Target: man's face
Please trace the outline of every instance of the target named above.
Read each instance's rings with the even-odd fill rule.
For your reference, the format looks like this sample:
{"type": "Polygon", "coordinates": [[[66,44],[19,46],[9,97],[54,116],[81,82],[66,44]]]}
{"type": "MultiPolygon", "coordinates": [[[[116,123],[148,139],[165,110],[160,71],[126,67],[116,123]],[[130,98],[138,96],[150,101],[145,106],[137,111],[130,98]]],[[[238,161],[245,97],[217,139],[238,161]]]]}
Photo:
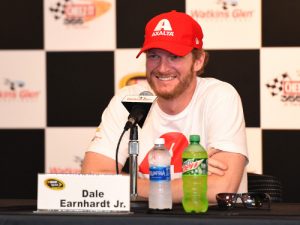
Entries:
{"type": "Polygon", "coordinates": [[[174,55],[167,51],[160,49],[150,49],[146,54],[146,74],[147,80],[155,93],[158,96],[165,99],[173,99],[180,95],[185,93],[191,86],[191,82],[196,80],[195,65],[195,60],[193,60],[192,52],[183,57],[174,55]]]}

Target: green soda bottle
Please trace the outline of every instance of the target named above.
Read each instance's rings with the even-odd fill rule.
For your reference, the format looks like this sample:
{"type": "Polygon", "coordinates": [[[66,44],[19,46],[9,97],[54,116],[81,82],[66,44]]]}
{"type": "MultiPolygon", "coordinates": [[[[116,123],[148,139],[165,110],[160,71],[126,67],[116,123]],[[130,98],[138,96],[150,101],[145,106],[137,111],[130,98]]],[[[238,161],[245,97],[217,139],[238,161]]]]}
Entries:
{"type": "Polygon", "coordinates": [[[182,202],[185,212],[190,213],[194,212],[197,213],[201,213],[206,212],[208,207],[207,190],[207,172],[208,168],[207,159],[208,158],[207,153],[203,146],[200,145],[200,135],[190,135],[190,143],[188,147],[184,151],[182,155],[182,165],[183,195],[182,202]]]}

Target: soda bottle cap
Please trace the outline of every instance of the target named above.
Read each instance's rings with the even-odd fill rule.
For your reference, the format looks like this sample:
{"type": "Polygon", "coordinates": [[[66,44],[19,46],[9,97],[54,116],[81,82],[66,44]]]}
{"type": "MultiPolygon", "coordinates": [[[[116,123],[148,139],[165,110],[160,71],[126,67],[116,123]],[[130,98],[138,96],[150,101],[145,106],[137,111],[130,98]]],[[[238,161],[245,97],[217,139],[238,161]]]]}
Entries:
{"type": "Polygon", "coordinates": [[[190,135],[190,142],[200,142],[200,135],[190,135]]]}
{"type": "Polygon", "coordinates": [[[155,140],[155,144],[160,145],[166,144],[165,143],[165,139],[163,138],[158,138],[155,140]]]}

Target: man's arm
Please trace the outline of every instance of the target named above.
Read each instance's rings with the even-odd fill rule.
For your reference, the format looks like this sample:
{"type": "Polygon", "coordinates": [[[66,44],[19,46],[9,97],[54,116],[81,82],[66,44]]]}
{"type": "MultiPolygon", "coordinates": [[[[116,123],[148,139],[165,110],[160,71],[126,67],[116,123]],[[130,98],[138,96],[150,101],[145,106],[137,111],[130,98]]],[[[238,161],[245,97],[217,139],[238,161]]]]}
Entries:
{"type": "Polygon", "coordinates": [[[228,167],[229,168],[225,171],[223,176],[219,176],[215,174],[208,176],[208,192],[207,194],[209,202],[216,202],[216,194],[222,192],[237,192],[245,169],[246,161],[246,157],[242,154],[223,151],[221,151],[216,154],[212,156],[212,159],[223,162],[223,163],[227,163],[228,167]]]}
{"type": "MultiPolygon", "coordinates": [[[[84,160],[82,166],[81,173],[86,174],[116,174],[115,160],[98,153],[92,152],[86,152],[84,160]]],[[[145,179],[139,178],[137,180],[138,195],[141,197],[148,198],[149,194],[149,179],[145,179]]],[[[173,201],[176,202],[180,202],[182,197],[182,184],[181,179],[177,179],[172,181],[172,189],[173,201]]],[[[119,162],[119,169],[121,172],[121,170],[123,166],[119,162]]]]}
{"type": "MultiPolygon", "coordinates": [[[[245,165],[246,160],[245,156],[241,155],[241,154],[222,151],[218,151],[218,152],[210,157],[208,161],[210,171],[218,171],[208,176],[208,190],[207,195],[210,203],[216,202],[215,195],[221,192],[236,192],[239,186],[243,173],[245,165]],[[227,165],[226,170],[222,170],[219,168],[224,168],[224,165],[227,165]],[[218,165],[219,169],[213,166],[218,165]]],[[[115,164],[115,160],[98,153],[91,152],[87,152],[84,159],[82,167],[82,173],[89,174],[89,173],[96,174],[116,174],[115,164]]],[[[176,179],[171,181],[172,189],[173,202],[181,202],[183,194],[182,187],[182,179],[176,179]]],[[[138,192],[139,196],[143,197],[148,198],[149,194],[149,179],[144,179],[138,178],[138,192]]],[[[123,165],[119,164],[119,170],[121,171],[123,165]]]]}
{"type": "MultiPolygon", "coordinates": [[[[222,151],[218,151],[218,153],[211,156],[209,160],[209,166],[212,168],[213,166],[210,161],[216,163],[222,167],[227,164],[226,170],[216,169],[217,173],[212,173],[208,177],[207,197],[210,203],[216,203],[216,194],[222,192],[236,192],[238,189],[241,181],[245,166],[246,160],[245,156],[241,155],[241,154],[222,151]]],[[[183,194],[182,185],[182,179],[176,179],[171,181],[172,189],[173,202],[181,202],[183,194]]],[[[149,193],[149,179],[138,179],[138,192],[141,197],[148,197],[149,193]]]]}

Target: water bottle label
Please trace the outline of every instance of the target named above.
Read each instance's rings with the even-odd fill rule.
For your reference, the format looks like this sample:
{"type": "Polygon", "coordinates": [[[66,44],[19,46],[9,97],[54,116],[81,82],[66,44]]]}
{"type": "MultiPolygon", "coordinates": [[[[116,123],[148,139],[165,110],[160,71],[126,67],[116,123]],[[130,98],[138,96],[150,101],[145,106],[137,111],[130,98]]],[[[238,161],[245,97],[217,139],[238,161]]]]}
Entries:
{"type": "Polygon", "coordinates": [[[150,180],[153,181],[170,181],[170,166],[151,166],[150,169],[150,180]]]}
{"type": "Polygon", "coordinates": [[[207,175],[208,166],[207,165],[207,159],[203,159],[191,158],[187,159],[183,158],[182,171],[183,169],[183,175],[207,175]]]}

